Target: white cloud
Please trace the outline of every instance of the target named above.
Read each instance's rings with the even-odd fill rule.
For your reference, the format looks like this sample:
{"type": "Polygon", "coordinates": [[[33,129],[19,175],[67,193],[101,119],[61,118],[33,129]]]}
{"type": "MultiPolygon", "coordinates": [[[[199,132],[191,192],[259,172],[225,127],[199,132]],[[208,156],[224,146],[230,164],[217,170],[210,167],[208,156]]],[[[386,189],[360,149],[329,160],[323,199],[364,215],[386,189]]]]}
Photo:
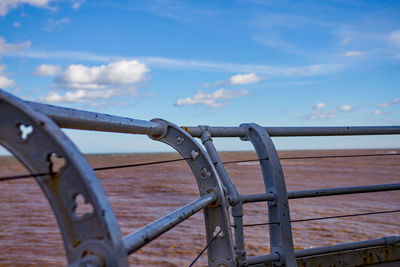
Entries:
{"type": "Polygon", "coordinates": [[[353,57],[360,56],[364,55],[364,52],[360,51],[349,51],[342,54],[346,57],[353,57]]]}
{"type": "Polygon", "coordinates": [[[65,88],[80,89],[97,89],[104,88],[108,85],[127,85],[137,83],[145,79],[145,75],[149,70],[146,65],[136,60],[120,60],[122,61],[113,62],[107,65],[103,65],[90,67],[82,65],[70,65],[55,81],[58,85],[65,88]]]}
{"type": "Polygon", "coordinates": [[[318,103],[312,108],[317,109],[325,108],[326,106],[326,104],[324,103],[320,103],[322,102],[318,103]]]}
{"type": "Polygon", "coordinates": [[[326,119],[335,118],[336,116],[336,110],[315,110],[310,113],[307,118],[310,119],[326,119]]]}
{"type": "Polygon", "coordinates": [[[0,65],[0,88],[5,89],[3,88],[8,88],[14,86],[15,84],[14,80],[11,79],[7,77],[7,76],[4,72],[6,68],[6,66],[4,65],[0,65]]]}
{"type": "MultiPolygon", "coordinates": [[[[67,90],[62,94],[56,91],[52,91],[38,99],[41,101],[52,103],[66,102],[75,103],[86,102],[92,105],[99,104],[101,100],[109,100],[116,97],[125,96],[135,96],[139,93],[134,85],[139,82],[145,80],[145,75],[149,70],[146,65],[135,60],[128,61],[122,60],[110,64],[90,67],[82,65],[71,65],[55,79],[54,85],[61,89],[67,90]]],[[[58,66],[49,65],[42,68],[42,72],[37,73],[49,74],[58,68],[58,66]]]]}
{"type": "Polygon", "coordinates": [[[398,30],[391,32],[388,36],[388,38],[389,42],[395,45],[400,46],[400,30],[398,30]]]}
{"type": "Polygon", "coordinates": [[[113,90],[91,91],[83,90],[78,90],[74,91],[69,91],[64,94],[60,94],[57,92],[51,91],[45,96],[40,97],[39,100],[44,102],[53,103],[67,102],[74,103],[87,102],[95,100],[96,101],[99,99],[109,99],[117,93],[113,90]]]}
{"type": "Polygon", "coordinates": [[[19,7],[20,5],[27,4],[37,7],[44,8],[49,8],[49,6],[48,4],[53,0],[1,0],[0,3],[0,16],[4,16],[7,15],[10,10],[19,7]]]}
{"type": "Polygon", "coordinates": [[[251,74],[238,74],[233,76],[229,78],[229,84],[234,85],[240,85],[254,83],[258,82],[262,79],[259,77],[254,73],[249,73],[251,74]]]}
{"type": "Polygon", "coordinates": [[[185,98],[177,100],[174,106],[182,107],[180,106],[195,105],[204,105],[211,108],[220,108],[225,106],[229,104],[229,102],[220,100],[227,99],[238,98],[249,94],[247,90],[233,91],[227,90],[222,88],[220,89],[208,94],[200,90],[196,92],[195,96],[185,98]]]}
{"type": "Polygon", "coordinates": [[[31,43],[29,40],[18,44],[15,44],[7,43],[5,39],[6,38],[0,37],[0,54],[13,53],[15,53],[29,49],[31,45],[31,43]]]}
{"type": "Polygon", "coordinates": [[[350,105],[346,105],[348,104],[343,105],[339,108],[333,109],[325,109],[327,105],[324,103],[320,102],[313,106],[314,110],[309,114],[301,117],[299,118],[312,119],[331,119],[336,117],[339,111],[345,112],[349,112],[353,110],[353,107],[350,105]]]}
{"type": "Polygon", "coordinates": [[[376,106],[380,108],[387,108],[392,106],[393,105],[400,104],[400,99],[396,99],[398,98],[394,99],[393,101],[388,102],[378,103],[376,106]]]}
{"type": "Polygon", "coordinates": [[[350,105],[342,105],[340,108],[341,111],[347,112],[352,111],[352,106],[350,105]]]}
{"type": "Polygon", "coordinates": [[[33,75],[38,76],[53,76],[61,72],[61,67],[57,65],[44,64],[40,64],[35,70],[33,74],[33,75]]]}
{"type": "Polygon", "coordinates": [[[70,19],[66,17],[58,20],[50,19],[49,19],[46,24],[43,28],[43,30],[48,31],[54,31],[61,30],[63,27],[65,25],[69,23],[70,23],[70,19]]]}
{"type": "Polygon", "coordinates": [[[14,22],[13,25],[15,28],[19,28],[21,25],[21,23],[19,22],[14,22]]]}
{"type": "Polygon", "coordinates": [[[400,60],[400,30],[397,30],[392,32],[388,35],[388,39],[389,43],[395,47],[394,56],[395,58],[400,60]]]}
{"type": "Polygon", "coordinates": [[[17,54],[13,54],[13,56],[27,58],[61,60],[82,60],[94,62],[108,62],[118,60],[137,60],[151,67],[164,69],[183,70],[193,69],[195,70],[208,71],[242,73],[254,73],[258,75],[273,76],[315,76],[333,73],[343,70],[347,66],[340,63],[316,64],[299,67],[295,67],[287,66],[287,67],[263,65],[244,64],[240,64],[225,62],[218,62],[197,60],[168,58],[160,57],[148,57],[130,58],[119,56],[100,55],[86,52],[70,51],[31,51],[22,52],[17,54]]]}
{"type": "Polygon", "coordinates": [[[386,108],[390,106],[390,103],[389,102],[385,102],[383,103],[378,103],[377,106],[378,107],[382,108],[386,108]]]}
{"type": "Polygon", "coordinates": [[[86,1],[84,0],[72,0],[72,8],[75,9],[79,9],[81,5],[86,1]]]}

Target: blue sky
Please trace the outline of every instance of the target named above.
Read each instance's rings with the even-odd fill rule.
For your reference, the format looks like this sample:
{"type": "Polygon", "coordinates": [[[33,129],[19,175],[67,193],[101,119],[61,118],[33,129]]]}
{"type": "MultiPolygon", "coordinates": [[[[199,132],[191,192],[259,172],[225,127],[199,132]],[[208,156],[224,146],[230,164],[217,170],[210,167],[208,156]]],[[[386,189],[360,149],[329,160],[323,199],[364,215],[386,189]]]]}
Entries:
{"type": "MultiPolygon", "coordinates": [[[[246,121],[268,126],[400,125],[400,1],[174,1],[166,0],[144,1],[26,0],[0,0],[0,87],[24,99],[148,120],[157,117],[169,120],[179,125],[197,125],[202,124],[236,126],[246,121]]],[[[156,144],[145,137],[133,137],[129,135],[99,134],[76,131],[66,131],[83,152],[129,152],[165,150],[165,146],[156,144]]],[[[277,139],[278,149],[400,147],[400,138],[383,136],[370,138],[317,138],[277,139]]],[[[236,140],[225,140],[216,142],[221,150],[250,149],[248,145],[236,140]]]]}

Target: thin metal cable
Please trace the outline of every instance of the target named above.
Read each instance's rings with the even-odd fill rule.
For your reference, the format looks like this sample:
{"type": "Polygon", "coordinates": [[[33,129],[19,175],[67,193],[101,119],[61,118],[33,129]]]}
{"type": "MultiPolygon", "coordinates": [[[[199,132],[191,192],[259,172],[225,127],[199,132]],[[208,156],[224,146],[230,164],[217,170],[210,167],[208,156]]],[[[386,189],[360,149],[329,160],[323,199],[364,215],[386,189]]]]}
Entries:
{"type": "Polygon", "coordinates": [[[176,162],[186,160],[193,159],[191,158],[180,158],[182,159],[178,159],[159,161],[149,162],[133,164],[123,165],[112,166],[104,167],[98,167],[92,169],[95,171],[99,171],[113,169],[124,168],[135,167],[151,165],[166,163],[176,162]]]}
{"type": "MultiPolygon", "coordinates": [[[[353,217],[360,216],[372,215],[389,213],[393,213],[400,212],[400,210],[388,210],[390,211],[371,212],[365,213],[351,214],[343,215],[329,216],[325,217],[309,218],[302,219],[290,220],[291,223],[302,222],[310,221],[323,220],[339,218],[353,217]]],[[[267,223],[247,224],[243,224],[243,227],[248,227],[261,226],[275,224],[279,224],[279,222],[265,222],[267,223]]]]}
{"type": "MultiPolygon", "coordinates": [[[[308,159],[316,159],[335,158],[341,158],[360,157],[367,157],[386,156],[396,156],[400,155],[400,153],[389,154],[387,153],[382,153],[380,154],[361,154],[341,155],[335,155],[315,156],[310,156],[290,157],[282,157],[278,159],[283,160],[289,160],[308,159]]],[[[246,160],[226,161],[221,163],[226,164],[240,163],[249,162],[259,161],[262,160],[267,160],[265,159],[246,159],[246,160]]]]}
{"type": "MultiPolygon", "coordinates": [[[[400,153],[392,154],[383,153],[381,154],[366,154],[344,155],[337,155],[315,156],[293,157],[283,157],[279,160],[287,160],[308,159],[313,159],[334,158],[338,158],[359,157],[363,157],[386,156],[395,156],[400,155],[400,153]]],[[[183,158],[181,159],[177,159],[161,161],[148,162],[135,164],[121,165],[101,167],[97,167],[92,170],[99,171],[113,169],[124,168],[144,166],[158,164],[174,162],[187,160],[192,158],[183,158]]],[[[45,176],[52,173],[37,173],[35,174],[18,175],[12,176],[6,176],[0,177],[0,181],[14,180],[21,179],[36,177],[45,176]]],[[[241,163],[248,162],[253,162],[267,159],[246,159],[248,160],[226,161],[221,163],[226,164],[241,163]]]]}
{"type": "Polygon", "coordinates": [[[202,250],[192,262],[189,266],[190,267],[192,267],[194,264],[201,256],[205,251],[211,244],[219,235],[222,231],[222,229],[214,236],[213,237],[202,250]]]}
{"type": "MultiPolygon", "coordinates": [[[[135,167],[151,165],[166,163],[176,162],[190,159],[192,158],[183,158],[179,159],[167,160],[161,161],[157,161],[141,163],[124,165],[109,166],[103,167],[99,167],[93,168],[94,171],[98,171],[114,169],[123,168],[135,167]]],[[[30,174],[22,175],[8,176],[0,177],[0,181],[14,180],[21,179],[36,177],[47,176],[45,175],[50,175],[53,173],[47,172],[46,173],[42,173],[30,174]]]]}

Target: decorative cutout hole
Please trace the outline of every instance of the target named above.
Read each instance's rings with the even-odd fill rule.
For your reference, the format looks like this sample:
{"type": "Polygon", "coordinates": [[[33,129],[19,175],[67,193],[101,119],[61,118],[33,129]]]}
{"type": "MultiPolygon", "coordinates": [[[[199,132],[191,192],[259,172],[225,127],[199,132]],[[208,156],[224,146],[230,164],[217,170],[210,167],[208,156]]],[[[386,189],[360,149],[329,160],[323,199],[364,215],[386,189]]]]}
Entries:
{"type": "Polygon", "coordinates": [[[217,237],[222,237],[224,236],[224,232],[223,232],[221,227],[218,225],[216,226],[215,227],[213,232],[213,236],[214,238],[217,234],[219,236],[217,237]]]}
{"type": "Polygon", "coordinates": [[[48,158],[49,164],[49,169],[50,173],[59,173],[61,168],[65,166],[66,162],[65,158],[61,156],[59,156],[55,153],[54,152],[50,154],[49,154],[48,158]]]}
{"type": "Polygon", "coordinates": [[[180,136],[178,136],[177,138],[176,136],[176,141],[178,145],[181,145],[185,140],[185,138],[180,136]]]}
{"type": "Polygon", "coordinates": [[[22,140],[27,140],[29,136],[33,133],[33,126],[29,125],[20,124],[19,127],[20,132],[20,136],[22,140]]]}
{"type": "Polygon", "coordinates": [[[192,159],[192,160],[196,160],[199,155],[199,152],[195,151],[196,150],[191,150],[190,152],[192,159]]]}
{"type": "Polygon", "coordinates": [[[92,205],[90,202],[86,201],[83,195],[81,194],[77,194],[74,199],[76,203],[76,206],[74,210],[75,214],[79,217],[83,217],[86,214],[91,214],[93,211],[94,210],[92,205]]]}
{"type": "Polygon", "coordinates": [[[202,168],[201,171],[201,175],[203,179],[204,177],[204,179],[211,176],[211,174],[208,170],[207,168],[202,168]]]}

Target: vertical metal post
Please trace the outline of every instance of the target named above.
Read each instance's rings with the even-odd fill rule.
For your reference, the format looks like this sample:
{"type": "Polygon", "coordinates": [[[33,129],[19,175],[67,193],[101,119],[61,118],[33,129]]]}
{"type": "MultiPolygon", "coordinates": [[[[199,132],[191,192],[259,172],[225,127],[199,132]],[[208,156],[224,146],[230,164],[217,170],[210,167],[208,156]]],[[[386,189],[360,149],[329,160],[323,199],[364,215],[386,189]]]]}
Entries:
{"type": "Polygon", "coordinates": [[[246,129],[247,134],[246,138],[242,138],[242,140],[251,141],[257,153],[259,159],[265,186],[267,193],[274,194],[276,200],[268,202],[268,214],[270,222],[279,222],[279,224],[272,224],[269,226],[270,234],[270,238],[271,254],[276,253],[280,254],[280,262],[274,264],[276,265],[297,266],[293,244],[288,199],[283,172],[278,155],[271,138],[264,128],[256,124],[243,124],[239,127],[246,129]]]}
{"type": "Polygon", "coordinates": [[[208,247],[208,260],[209,266],[221,267],[224,266],[236,266],[236,259],[233,246],[229,216],[228,211],[228,205],[226,202],[223,188],[215,169],[207,154],[195,140],[192,136],[176,125],[160,119],[153,119],[152,122],[156,122],[163,127],[163,133],[159,136],[150,136],[151,138],[165,143],[171,146],[185,158],[195,177],[198,185],[201,196],[213,192],[217,198],[216,202],[204,208],[204,213],[207,241],[212,240],[215,234],[222,230],[218,236],[208,247]]]}
{"type": "Polygon", "coordinates": [[[208,126],[199,126],[202,130],[201,139],[203,144],[206,149],[217,172],[221,179],[221,180],[227,191],[227,198],[229,203],[232,207],[232,215],[234,223],[235,243],[235,249],[239,267],[246,261],[246,255],[244,245],[243,222],[243,207],[241,202],[239,193],[237,189],[231,180],[223,164],[213,143],[212,138],[208,130],[208,126]]]}

